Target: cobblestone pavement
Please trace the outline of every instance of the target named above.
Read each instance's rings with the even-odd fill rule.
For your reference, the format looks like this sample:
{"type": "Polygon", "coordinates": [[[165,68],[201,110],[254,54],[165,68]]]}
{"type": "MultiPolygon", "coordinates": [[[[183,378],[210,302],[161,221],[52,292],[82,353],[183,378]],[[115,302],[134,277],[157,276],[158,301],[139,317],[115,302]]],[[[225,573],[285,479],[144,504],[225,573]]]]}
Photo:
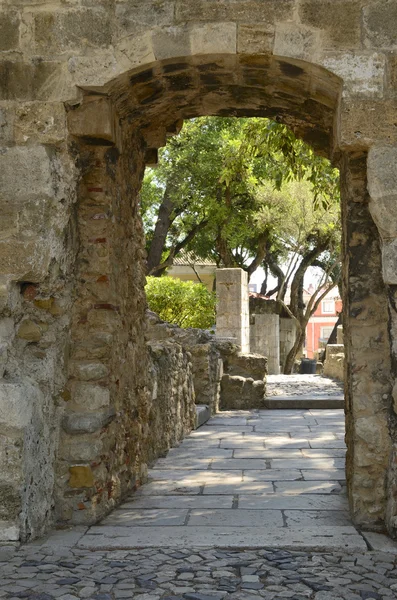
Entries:
{"type": "Polygon", "coordinates": [[[343,383],[320,375],[303,375],[299,374],[285,375],[268,375],[267,378],[266,392],[267,396],[302,396],[315,398],[319,397],[323,398],[343,395],[343,383]]]}
{"type": "Polygon", "coordinates": [[[11,600],[24,598],[32,600],[75,600],[79,599],[106,600],[130,599],[139,600],[247,600],[261,598],[268,600],[288,599],[295,600],[390,600],[397,597],[397,555],[372,552],[349,554],[338,552],[326,554],[266,549],[255,550],[173,549],[155,549],[103,552],[89,552],[60,545],[40,549],[35,545],[26,545],[10,561],[0,563],[0,597],[11,600]]]}

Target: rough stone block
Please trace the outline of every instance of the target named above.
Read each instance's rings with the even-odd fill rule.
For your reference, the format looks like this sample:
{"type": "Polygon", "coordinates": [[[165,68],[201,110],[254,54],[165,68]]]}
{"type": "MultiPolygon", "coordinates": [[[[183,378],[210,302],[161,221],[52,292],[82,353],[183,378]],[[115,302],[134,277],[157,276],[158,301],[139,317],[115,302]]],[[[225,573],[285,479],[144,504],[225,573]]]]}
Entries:
{"type": "Polygon", "coordinates": [[[110,405],[110,393],[108,389],[99,385],[95,385],[88,383],[76,382],[73,384],[71,398],[73,403],[83,408],[87,411],[94,411],[110,405]]]}
{"type": "Polygon", "coordinates": [[[328,69],[343,80],[343,95],[348,97],[351,96],[362,96],[368,98],[379,98],[383,96],[385,75],[385,67],[386,63],[384,54],[374,53],[370,54],[339,52],[337,53],[327,53],[321,61],[324,67],[328,69]]]}
{"type": "Polygon", "coordinates": [[[44,145],[24,147],[18,146],[8,148],[3,148],[0,153],[0,170],[1,174],[0,183],[0,200],[9,199],[12,204],[23,201],[34,195],[45,195],[51,196],[53,192],[51,166],[50,158],[44,145]]]}
{"type": "Polygon", "coordinates": [[[153,52],[157,60],[161,60],[176,57],[181,57],[190,55],[191,53],[189,29],[184,27],[170,28],[166,28],[155,31],[152,36],[152,42],[153,52]]]}
{"type": "Polygon", "coordinates": [[[85,381],[89,381],[101,379],[107,376],[109,372],[108,367],[102,363],[96,362],[83,362],[75,362],[69,365],[70,370],[71,374],[77,378],[85,381]]]}
{"type": "Polygon", "coordinates": [[[265,408],[265,384],[263,380],[254,381],[252,378],[246,378],[238,376],[223,375],[221,382],[221,387],[220,406],[221,410],[240,410],[260,408],[265,408]]]}
{"type": "Polygon", "coordinates": [[[384,240],[382,244],[382,268],[383,280],[386,284],[393,285],[397,285],[397,238],[393,240],[384,240]]]}
{"type": "Polygon", "coordinates": [[[15,110],[14,106],[9,103],[5,103],[1,106],[0,104],[0,144],[8,144],[14,140],[14,128],[15,110]]]}
{"type": "Polygon", "coordinates": [[[18,337],[25,340],[29,342],[39,342],[42,336],[42,330],[38,324],[33,321],[26,319],[20,325],[17,332],[18,337]]]}
{"type": "Polygon", "coordinates": [[[234,21],[240,23],[266,23],[270,24],[288,18],[291,12],[294,2],[293,0],[268,0],[265,2],[262,0],[235,0],[231,2],[228,0],[219,0],[215,2],[211,0],[198,0],[189,3],[184,0],[178,0],[176,3],[175,16],[176,22],[218,21],[234,21]]]}
{"type": "Polygon", "coordinates": [[[261,54],[268,54],[272,52],[273,48],[275,34],[273,29],[266,25],[255,24],[253,25],[239,24],[237,32],[237,52],[240,54],[256,55],[261,54]]]}
{"type": "Polygon", "coordinates": [[[34,17],[34,43],[36,52],[42,55],[55,54],[61,54],[70,50],[83,50],[87,48],[103,47],[108,46],[111,42],[112,33],[110,23],[110,13],[93,9],[82,9],[80,10],[70,10],[66,12],[38,12],[34,17]]]}
{"type": "Polygon", "coordinates": [[[239,354],[234,354],[228,355],[224,361],[224,368],[225,374],[238,376],[247,378],[251,378],[255,380],[263,380],[266,378],[267,370],[267,358],[261,355],[253,354],[239,354]]]}
{"type": "Polygon", "coordinates": [[[41,394],[39,390],[28,383],[22,382],[9,382],[4,380],[0,382],[0,429],[5,432],[10,428],[20,430],[26,427],[31,421],[35,404],[40,403],[41,394]]]}
{"type": "Polygon", "coordinates": [[[325,47],[337,49],[341,48],[346,49],[359,48],[361,43],[361,4],[360,0],[350,0],[347,2],[344,0],[304,0],[300,3],[299,12],[302,23],[306,24],[319,29],[323,32],[325,47]]]}
{"type": "Polygon", "coordinates": [[[64,415],[62,422],[62,427],[67,433],[72,434],[93,433],[110,424],[114,419],[116,415],[114,408],[109,408],[109,409],[92,413],[73,413],[64,415]]]}
{"type": "MultiPolygon", "coordinates": [[[[369,149],[367,167],[368,169],[368,187],[371,198],[380,199],[386,196],[390,196],[395,199],[397,186],[397,146],[379,146],[369,149]]],[[[382,217],[381,221],[385,220],[386,216],[396,203],[391,199],[389,206],[378,208],[382,217]]],[[[373,207],[370,212],[374,218],[372,211],[377,209],[373,207]]],[[[394,214],[389,219],[394,220],[394,214]]]]}
{"type": "Polygon", "coordinates": [[[19,44],[19,36],[20,18],[17,12],[4,12],[0,16],[0,52],[5,51],[9,51],[18,49],[19,44]]]}
{"type": "Polygon", "coordinates": [[[300,59],[308,61],[313,60],[317,57],[321,50],[320,33],[304,26],[300,26],[295,23],[282,23],[276,25],[273,53],[278,56],[300,59]]]}
{"type": "Polygon", "coordinates": [[[50,250],[47,244],[42,239],[31,242],[11,240],[0,241],[0,276],[5,275],[21,281],[41,282],[47,275],[50,262],[50,250]]]}
{"type": "Polygon", "coordinates": [[[367,4],[363,9],[364,35],[364,42],[366,47],[371,48],[384,48],[393,49],[397,48],[397,41],[395,27],[397,20],[397,5],[394,1],[380,0],[377,2],[372,2],[367,4]]]}
{"type": "Polygon", "coordinates": [[[74,466],[69,468],[70,476],[69,482],[69,487],[74,488],[88,488],[93,487],[94,483],[94,476],[92,471],[89,466],[74,466]]]}
{"type": "Polygon", "coordinates": [[[65,139],[66,135],[66,115],[65,108],[63,103],[27,103],[20,105],[16,109],[14,129],[16,143],[21,145],[34,142],[42,144],[50,144],[57,143],[65,139]]]}
{"type": "Polygon", "coordinates": [[[0,100],[13,100],[29,101],[42,100],[46,101],[55,100],[67,100],[74,90],[71,89],[71,79],[68,73],[66,63],[53,61],[38,61],[25,63],[16,61],[5,60],[0,62],[0,100]],[[64,94],[67,90],[68,95],[64,94]]]}
{"type": "Polygon", "coordinates": [[[146,33],[140,36],[133,35],[122,38],[117,44],[115,48],[115,54],[118,58],[120,54],[131,62],[130,68],[154,62],[156,59],[153,49],[152,40],[152,36],[150,33],[146,33]]]}
{"type": "Polygon", "coordinates": [[[200,26],[196,26],[191,29],[190,38],[191,53],[194,55],[203,54],[235,54],[237,45],[237,32],[236,23],[210,23],[200,26]]]}
{"type": "Polygon", "coordinates": [[[362,148],[366,149],[376,145],[393,144],[397,144],[397,129],[394,125],[397,108],[397,103],[395,99],[387,99],[348,98],[344,97],[341,103],[341,117],[338,130],[338,145],[342,148],[362,148]],[[378,117],[382,113],[382,120],[378,117]]]}
{"type": "Polygon", "coordinates": [[[326,347],[326,355],[324,364],[324,368],[323,372],[325,376],[337,379],[343,381],[344,379],[344,346],[339,344],[328,344],[326,347]]]}
{"type": "Polygon", "coordinates": [[[173,25],[174,21],[174,2],[171,0],[167,2],[159,2],[156,0],[147,0],[143,2],[140,0],[130,0],[127,2],[118,2],[116,6],[116,22],[121,37],[126,34],[135,34],[153,27],[165,27],[173,25]]]}
{"type": "Polygon", "coordinates": [[[18,523],[14,523],[9,521],[0,521],[0,542],[14,542],[19,541],[20,537],[20,527],[18,523]]]}
{"type": "Polygon", "coordinates": [[[68,114],[68,126],[70,134],[79,137],[90,138],[112,142],[116,142],[115,122],[111,104],[109,99],[105,98],[100,98],[92,101],[84,103],[81,107],[71,110],[68,114]]]}

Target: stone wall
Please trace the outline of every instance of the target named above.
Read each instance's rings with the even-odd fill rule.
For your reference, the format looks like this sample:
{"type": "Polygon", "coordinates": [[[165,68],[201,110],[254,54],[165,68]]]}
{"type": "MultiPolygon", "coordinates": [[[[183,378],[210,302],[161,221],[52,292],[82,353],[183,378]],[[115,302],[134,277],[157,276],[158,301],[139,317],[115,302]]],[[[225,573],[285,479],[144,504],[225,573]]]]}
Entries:
{"type": "Polygon", "coordinates": [[[223,362],[219,346],[213,335],[204,330],[194,329],[182,329],[161,320],[155,313],[148,311],[148,337],[151,341],[166,342],[171,342],[180,346],[189,353],[191,365],[193,386],[196,404],[204,404],[210,406],[211,414],[215,414],[219,410],[220,384],[223,372],[223,362]]]}
{"type": "Polygon", "coordinates": [[[239,0],[214,2],[207,0],[117,0],[113,2],[0,0],[0,306],[0,362],[2,369],[0,384],[0,496],[4,536],[38,536],[58,518],[66,522],[89,522],[102,516],[144,473],[151,445],[148,424],[153,402],[149,378],[150,354],[144,341],[143,240],[137,197],[145,163],[155,165],[157,150],[180,125],[181,119],[203,115],[268,116],[284,122],[319,152],[341,166],[344,240],[344,291],[347,400],[348,486],[353,515],[360,526],[387,528],[396,535],[397,499],[396,318],[396,236],[395,225],[397,72],[395,37],[396,3],[386,0],[239,0]]]}
{"type": "Polygon", "coordinates": [[[344,381],[344,346],[339,344],[327,344],[325,351],[325,359],[324,363],[323,372],[324,376],[339,379],[337,380],[344,381]]]}

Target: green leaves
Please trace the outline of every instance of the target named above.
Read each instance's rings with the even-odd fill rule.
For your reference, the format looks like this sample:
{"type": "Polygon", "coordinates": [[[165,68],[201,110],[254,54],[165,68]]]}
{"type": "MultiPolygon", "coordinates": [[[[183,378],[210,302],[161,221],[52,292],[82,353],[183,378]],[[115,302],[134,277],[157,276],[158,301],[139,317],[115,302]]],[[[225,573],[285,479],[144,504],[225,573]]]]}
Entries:
{"type": "Polygon", "coordinates": [[[154,277],[148,277],[145,289],[149,308],[160,316],[160,318],[168,322],[176,324],[183,328],[193,327],[198,328],[207,329],[211,327],[215,324],[215,312],[216,298],[214,293],[208,291],[204,284],[187,281],[182,281],[179,279],[165,276],[160,278],[154,277]]]}

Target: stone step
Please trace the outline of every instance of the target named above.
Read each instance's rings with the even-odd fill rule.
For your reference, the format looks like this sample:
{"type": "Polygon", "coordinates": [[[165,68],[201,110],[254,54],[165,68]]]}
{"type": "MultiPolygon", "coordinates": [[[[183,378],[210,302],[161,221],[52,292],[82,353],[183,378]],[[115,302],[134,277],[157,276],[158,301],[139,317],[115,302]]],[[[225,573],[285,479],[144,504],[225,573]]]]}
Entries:
{"type": "Polygon", "coordinates": [[[366,551],[367,545],[362,537],[353,526],[304,526],[288,528],[271,526],[267,527],[226,527],[196,526],[189,527],[177,526],[150,527],[142,526],[130,527],[104,526],[92,526],[79,541],[77,547],[91,550],[174,547],[179,548],[261,548],[266,547],[298,550],[307,549],[318,551],[328,551],[361,552],[366,551]]]}
{"type": "Polygon", "coordinates": [[[302,395],[296,396],[280,396],[267,396],[264,401],[265,408],[270,409],[343,409],[345,405],[344,395],[325,397],[303,396],[302,395]]]}
{"type": "Polygon", "coordinates": [[[208,421],[211,417],[211,413],[210,409],[208,405],[196,405],[196,413],[194,429],[197,429],[208,421]]]}

